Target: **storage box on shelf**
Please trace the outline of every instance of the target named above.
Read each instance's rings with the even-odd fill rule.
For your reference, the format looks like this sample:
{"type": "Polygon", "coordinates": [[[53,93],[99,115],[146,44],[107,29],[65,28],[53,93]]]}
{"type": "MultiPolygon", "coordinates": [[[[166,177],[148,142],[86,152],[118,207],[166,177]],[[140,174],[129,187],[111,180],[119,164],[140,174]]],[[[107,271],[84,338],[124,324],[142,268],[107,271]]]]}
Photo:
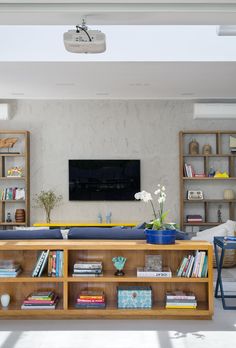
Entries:
{"type": "Polygon", "coordinates": [[[0,192],[1,190],[0,199],[0,224],[1,228],[7,228],[15,226],[26,226],[30,224],[30,170],[29,147],[30,135],[28,131],[0,131],[0,139],[13,138],[18,138],[13,148],[8,149],[0,148],[0,192]],[[7,222],[7,216],[9,212],[12,220],[7,222]],[[18,208],[18,218],[16,222],[15,218],[15,213],[18,208]],[[24,198],[22,195],[24,190],[24,198]]]}
{"type": "Polygon", "coordinates": [[[212,245],[208,242],[177,241],[174,245],[153,245],[140,241],[80,240],[46,241],[25,241],[0,241],[0,259],[13,260],[21,265],[23,271],[17,278],[1,278],[0,293],[9,293],[11,297],[11,302],[8,310],[0,310],[0,317],[21,317],[40,318],[44,317],[59,318],[177,318],[195,318],[208,319],[212,317],[213,311],[212,245]],[[152,307],[148,309],[117,309],[117,289],[122,286],[130,288],[151,287],[152,291],[152,307]],[[184,256],[194,253],[198,250],[205,251],[208,257],[208,275],[204,278],[182,278],[176,276],[176,271],[184,256]],[[46,270],[41,277],[32,277],[32,271],[38,259],[39,255],[44,250],[63,250],[64,261],[62,277],[48,277],[46,270]],[[53,290],[60,298],[55,310],[48,309],[22,310],[21,305],[31,292],[53,290]],[[137,277],[137,268],[145,265],[145,255],[162,255],[163,266],[168,266],[172,271],[173,277],[163,278],[143,278],[137,277]],[[196,308],[178,310],[178,309],[166,309],[166,292],[179,291],[195,294],[197,303],[196,308]],[[106,306],[92,309],[75,308],[81,292],[99,291],[104,293],[106,306]],[[73,277],[74,265],[78,260],[85,261],[101,261],[103,266],[103,276],[92,276],[73,277]],[[114,256],[123,256],[127,258],[124,271],[126,275],[119,277],[114,275],[115,270],[112,261],[114,256]]]}
{"type": "Polygon", "coordinates": [[[225,199],[223,193],[225,189],[233,189],[236,181],[236,153],[230,151],[230,136],[236,137],[236,131],[181,131],[179,134],[180,156],[180,226],[182,230],[196,229],[201,230],[209,227],[218,225],[222,214],[223,221],[228,219],[235,220],[235,207],[236,198],[225,199]],[[199,153],[195,154],[189,152],[189,144],[193,138],[199,143],[199,153]],[[187,192],[190,190],[203,192],[203,199],[189,199],[187,192]],[[229,176],[213,177],[208,176],[211,168],[222,172],[227,172],[229,176]],[[202,216],[202,221],[188,221],[187,216],[193,214],[202,216]],[[213,153],[202,154],[203,145],[210,144],[213,153]],[[220,209],[220,216],[216,214],[218,209],[220,209]]]}

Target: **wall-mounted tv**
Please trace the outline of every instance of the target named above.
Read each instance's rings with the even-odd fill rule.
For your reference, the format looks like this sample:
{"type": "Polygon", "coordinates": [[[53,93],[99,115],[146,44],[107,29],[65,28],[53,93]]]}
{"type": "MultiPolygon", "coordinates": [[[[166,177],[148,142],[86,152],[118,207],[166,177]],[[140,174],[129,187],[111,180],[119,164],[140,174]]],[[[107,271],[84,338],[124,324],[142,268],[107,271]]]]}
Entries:
{"type": "Polygon", "coordinates": [[[69,160],[69,200],[73,201],[77,200],[86,201],[92,200],[97,201],[105,200],[110,201],[134,200],[134,194],[140,191],[140,160],[69,160]]]}

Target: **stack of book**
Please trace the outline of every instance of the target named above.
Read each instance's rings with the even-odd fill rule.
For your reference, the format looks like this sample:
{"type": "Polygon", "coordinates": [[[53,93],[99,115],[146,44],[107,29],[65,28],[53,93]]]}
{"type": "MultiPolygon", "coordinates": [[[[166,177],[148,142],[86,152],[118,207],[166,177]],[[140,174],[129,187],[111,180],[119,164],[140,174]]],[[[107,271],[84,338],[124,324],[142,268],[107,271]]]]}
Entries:
{"type": "Polygon", "coordinates": [[[187,177],[194,177],[195,175],[195,173],[193,169],[192,165],[185,163],[184,168],[184,176],[187,177]]]}
{"type": "Polygon", "coordinates": [[[191,255],[185,256],[182,260],[180,265],[177,271],[177,277],[188,277],[203,278],[207,277],[208,269],[208,256],[207,256],[205,251],[196,251],[195,255],[191,255]]]}
{"type": "Polygon", "coordinates": [[[20,264],[15,263],[13,260],[1,260],[0,263],[0,277],[9,277],[13,278],[18,276],[21,272],[21,269],[20,264]]]}
{"type": "Polygon", "coordinates": [[[82,276],[86,277],[90,276],[93,277],[97,276],[101,276],[103,275],[102,268],[102,262],[100,261],[77,261],[74,265],[73,269],[73,273],[72,276],[75,277],[82,277],[82,276]]]}
{"type": "Polygon", "coordinates": [[[55,309],[58,302],[58,297],[55,293],[54,291],[38,291],[31,293],[23,302],[21,309],[31,309],[29,310],[36,309],[55,309]]]}
{"type": "Polygon", "coordinates": [[[138,267],[137,270],[137,277],[141,277],[158,278],[168,278],[172,277],[172,273],[169,267],[163,267],[161,271],[150,270],[145,267],[144,268],[138,267]]]}
{"type": "Polygon", "coordinates": [[[195,309],[197,308],[197,304],[196,297],[193,293],[188,293],[181,291],[177,291],[173,292],[167,292],[166,295],[166,308],[169,309],[195,309]]]}
{"type": "Polygon", "coordinates": [[[76,300],[75,308],[82,309],[90,309],[88,308],[97,309],[102,309],[106,307],[105,296],[104,292],[102,291],[94,291],[90,290],[92,291],[81,291],[76,300]]]}
{"type": "Polygon", "coordinates": [[[23,188],[15,188],[11,187],[9,188],[1,189],[0,192],[0,200],[25,200],[25,189],[23,188]]]}
{"type": "Polygon", "coordinates": [[[198,222],[202,222],[203,220],[202,216],[200,215],[187,215],[187,222],[197,223],[198,222]]]}
{"type": "Polygon", "coordinates": [[[59,250],[53,250],[55,251],[50,251],[48,257],[48,276],[51,277],[62,277],[63,275],[64,256],[63,251],[59,250]]]}

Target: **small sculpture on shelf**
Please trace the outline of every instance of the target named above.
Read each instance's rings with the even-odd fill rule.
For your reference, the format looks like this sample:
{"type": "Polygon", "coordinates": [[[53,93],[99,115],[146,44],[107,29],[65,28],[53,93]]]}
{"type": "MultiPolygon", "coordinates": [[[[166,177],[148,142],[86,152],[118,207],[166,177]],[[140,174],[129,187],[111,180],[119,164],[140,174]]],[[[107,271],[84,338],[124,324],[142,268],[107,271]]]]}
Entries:
{"type": "Polygon", "coordinates": [[[126,258],[121,256],[117,256],[117,257],[112,258],[112,261],[117,271],[115,273],[116,276],[124,276],[125,274],[123,270],[125,264],[127,259],[126,258]]]}
{"type": "Polygon", "coordinates": [[[6,221],[7,223],[11,223],[12,221],[11,214],[9,211],[7,214],[7,217],[6,221]]]}
{"type": "Polygon", "coordinates": [[[97,217],[98,221],[98,223],[102,224],[103,220],[101,212],[99,212],[97,217]]]}
{"type": "Polygon", "coordinates": [[[202,153],[204,155],[208,155],[212,154],[212,148],[210,144],[207,144],[203,146],[202,153]]]}
{"type": "Polygon", "coordinates": [[[214,168],[211,167],[209,170],[208,175],[208,177],[214,177],[214,176],[216,172],[214,169],[214,168]]]}
{"type": "Polygon", "coordinates": [[[226,172],[224,172],[216,171],[214,177],[215,178],[229,178],[229,174],[226,172]]]}
{"type": "Polygon", "coordinates": [[[18,166],[10,168],[9,168],[7,172],[7,177],[23,177],[23,168],[21,167],[16,167],[18,166]]]}
{"type": "Polygon", "coordinates": [[[195,140],[197,139],[193,139],[189,144],[189,154],[191,155],[195,155],[199,154],[199,143],[195,140]]]}
{"type": "Polygon", "coordinates": [[[231,189],[225,189],[224,192],[224,199],[227,200],[233,200],[235,198],[234,191],[231,189]]]}
{"type": "Polygon", "coordinates": [[[111,219],[112,213],[110,212],[109,211],[106,215],[106,222],[107,224],[111,224],[111,219]]]}
{"type": "Polygon", "coordinates": [[[218,223],[222,223],[222,212],[221,211],[222,205],[220,205],[218,206],[217,215],[217,219],[218,223]]]}
{"type": "MultiPolygon", "coordinates": [[[[14,146],[18,140],[18,138],[3,138],[1,139],[0,140],[0,149],[8,148],[6,149],[8,149],[7,153],[10,153],[9,149],[14,147],[14,146]]],[[[3,151],[2,153],[4,153],[3,151]]]]}

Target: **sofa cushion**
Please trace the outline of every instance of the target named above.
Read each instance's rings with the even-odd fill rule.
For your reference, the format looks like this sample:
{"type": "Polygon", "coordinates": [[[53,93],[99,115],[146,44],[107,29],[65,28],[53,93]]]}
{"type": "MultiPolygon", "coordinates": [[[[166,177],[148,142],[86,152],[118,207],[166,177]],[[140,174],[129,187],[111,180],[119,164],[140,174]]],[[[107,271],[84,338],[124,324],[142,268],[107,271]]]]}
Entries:
{"type": "MultiPolygon", "coordinates": [[[[68,235],[68,239],[100,239],[123,240],[146,240],[145,229],[136,228],[138,229],[117,227],[113,228],[93,227],[75,227],[70,229],[68,235]]],[[[189,239],[188,235],[185,232],[177,231],[176,239],[189,239]]]]}
{"type": "Polygon", "coordinates": [[[68,239],[101,239],[124,240],[145,240],[146,238],[144,230],[140,229],[134,229],[136,230],[129,228],[124,229],[121,227],[112,228],[92,227],[75,227],[70,229],[68,235],[68,239]]]}
{"type": "Polygon", "coordinates": [[[62,235],[60,231],[60,229],[42,229],[40,230],[0,230],[0,240],[22,240],[41,239],[62,239],[62,235]]]}

